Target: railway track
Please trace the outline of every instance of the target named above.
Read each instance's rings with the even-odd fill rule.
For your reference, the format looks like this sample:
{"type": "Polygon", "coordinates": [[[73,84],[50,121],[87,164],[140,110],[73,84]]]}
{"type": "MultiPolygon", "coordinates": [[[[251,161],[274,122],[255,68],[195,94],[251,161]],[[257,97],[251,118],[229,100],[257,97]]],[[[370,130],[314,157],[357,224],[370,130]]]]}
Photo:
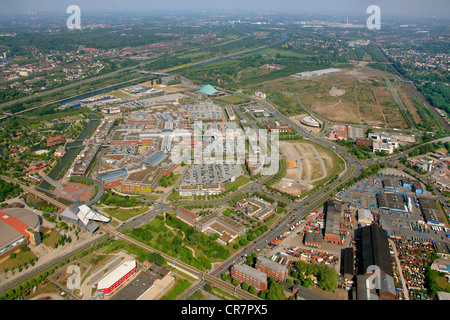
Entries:
{"type": "Polygon", "coordinates": [[[4,176],[0,176],[1,179],[18,184],[24,191],[32,194],[64,210],[68,207],[68,206],[44,194],[33,188],[27,186],[21,182],[11,178],[4,176]]]}
{"type": "Polygon", "coordinates": [[[173,257],[152,248],[132,238],[127,236],[111,227],[107,225],[100,225],[101,230],[135,245],[149,252],[156,253],[160,254],[167,262],[172,261],[179,268],[188,272],[205,281],[210,283],[215,286],[235,296],[244,300],[262,300],[258,297],[250,293],[239,288],[235,288],[235,286],[230,283],[224,281],[208,273],[197,269],[173,257]]]}

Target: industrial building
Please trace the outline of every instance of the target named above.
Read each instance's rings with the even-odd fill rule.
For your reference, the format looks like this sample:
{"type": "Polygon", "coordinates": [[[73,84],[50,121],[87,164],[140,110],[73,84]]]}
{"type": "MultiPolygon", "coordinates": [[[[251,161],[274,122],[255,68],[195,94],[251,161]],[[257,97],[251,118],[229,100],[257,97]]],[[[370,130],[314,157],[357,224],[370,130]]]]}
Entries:
{"type": "Polygon", "coordinates": [[[356,281],[356,296],[357,300],[397,300],[396,295],[393,270],[392,266],[388,241],[388,236],[386,231],[376,224],[371,225],[360,229],[361,234],[359,243],[357,245],[357,251],[360,263],[356,281]],[[374,277],[374,268],[379,269],[379,277],[374,277]],[[376,278],[374,283],[368,283],[376,278]]]}
{"type": "Polygon", "coordinates": [[[321,248],[323,243],[323,236],[321,233],[311,232],[305,232],[304,239],[304,244],[307,246],[318,248],[321,248]]]}
{"type": "Polygon", "coordinates": [[[340,233],[340,219],[342,212],[342,207],[340,201],[330,199],[327,201],[326,206],[325,225],[324,240],[327,241],[339,244],[342,244],[342,239],[340,233]]]}
{"type": "Polygon", "coordinates": [[[438,207],[438,205],[435,199],[422,197],[418,197],[418,199],[425,222],[430,225],[441,226],[445,226],[445,223],[442,217],[441,212],[438,207]]]}
{"type": "Polygon", "coordinates": [[[98,282],[97,287],[97,291],[101,292],[105,295],[111,294],[115,289],[121,285],[128,279],[136,272],[136,260],[129,260],[131,261],[126,261],[113,270],[98,282]]]}
{"type": "Polygon", "coordinates": [[[168,268],[155,265],[151,265],[148,269],[141,272],[128,284],[113,296],[110,300],[156,300],[160,298],[174,286],[175,282],[174,276],[170,276],[171,272],[168,268]]]}
{"type": "Polygon", "coordinates": [[[411,206],[411,202],[410,198],[399,193],[377,193],[376,195],[378,207],[381,209],[387,210],[395,212],[409,212],[408,206],[409,207],[411,206]]]}

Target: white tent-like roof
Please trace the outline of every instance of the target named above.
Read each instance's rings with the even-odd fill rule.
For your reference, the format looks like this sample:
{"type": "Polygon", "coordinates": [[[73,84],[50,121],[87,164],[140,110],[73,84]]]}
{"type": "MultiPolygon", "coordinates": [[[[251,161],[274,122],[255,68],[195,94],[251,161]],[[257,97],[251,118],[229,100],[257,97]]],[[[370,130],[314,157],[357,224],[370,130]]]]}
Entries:
{"type": "Polygon", "coordinates": [[[104,222],[108,222],[111,220],[110,219],[96,212],[84,204],[79,207],[79,211],[77,215],[77,217],[81,220],[84,225],[88,224],[90,220],[92,220],[104,222]]]}

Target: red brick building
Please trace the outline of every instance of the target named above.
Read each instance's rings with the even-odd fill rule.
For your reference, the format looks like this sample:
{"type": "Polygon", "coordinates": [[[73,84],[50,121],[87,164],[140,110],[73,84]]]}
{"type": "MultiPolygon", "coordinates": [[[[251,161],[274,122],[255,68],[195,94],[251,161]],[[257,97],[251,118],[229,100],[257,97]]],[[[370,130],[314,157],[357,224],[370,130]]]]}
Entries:
{"type": "Polygon", "coordinates": [[[179,206],[176,211],[177,218],[178,218],[183,221],[190,225],[195,227],[197,223],[199,216],[188,210],[183,207],[179,206]]]}
{"type": "Polygon", "coordinates": [[[276,281],[286,280],[288,277],[288,269],[284,266],[269,259],[263,256],[258,256],[255,266],[255,269],[259,270],[265,274],[267,278],[271,277],[276,281]]]}
{"type": "Polygon", "coordinates": [[[312,247],[321,248],[322,248],[323,238],[322,234],[311,232],[306,232],[305,234],[304,241],[305,245],[312,247]]]}
{"type": "Polygon", "coordinates": [[[264,291],[268,289],[267,277],[266,274],[249,266],[244,264],[245,265],[234,265],[231,269],[231,275],[232,279],[236,279],[240,283],[244,282],[250,286],[252,286],[258,291],[264,291]]]}
{"type": "Polygon", "coordinates": [[[47,145],[48,147],[61,144],[64,144],[64,140],[61,136],[57,136],[55,137],[51,137],[47,138],[47,145]]]}

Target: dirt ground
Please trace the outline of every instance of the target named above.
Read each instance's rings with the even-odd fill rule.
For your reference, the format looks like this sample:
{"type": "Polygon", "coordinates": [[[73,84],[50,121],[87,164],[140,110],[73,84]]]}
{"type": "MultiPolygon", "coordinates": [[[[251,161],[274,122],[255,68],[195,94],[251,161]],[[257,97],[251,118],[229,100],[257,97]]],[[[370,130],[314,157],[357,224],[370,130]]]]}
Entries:
{"type": "MultiPolygon", "coordinates": [[[[403,128],[406,123],[382,76],[381,71],[359,65],[353,68],[345,69],[339,72],[311,78],[288,82],[281,79],[279,83],[267,82],[273,89],[286,91],[299,96],[303,104],[324,118],[337,122],[387,126],[403,128]]],[[[311,131],[316,132],[321,130],[310,127],[302,126],[311,131]]],[[[301,116],[290,117],[298,123],[301,116]]],[[[405,98],[406,102],[410,104],[410,99],[405,98]]],[[[401,95],[404,90],[398,90],[401,95]]]]}
{"type": "Polygon", "coordinates": [[[318,181],[327,177],[327,169],[326,160],[328,163],[333,160],[328,156],[324,158],[324,153],[320,153],[311,143],[280,141],[280,149],[283,155],[288,160],[286,174],[274,187],[284,192],[298,196],[314,187],[314,182],[318,181]]]}

